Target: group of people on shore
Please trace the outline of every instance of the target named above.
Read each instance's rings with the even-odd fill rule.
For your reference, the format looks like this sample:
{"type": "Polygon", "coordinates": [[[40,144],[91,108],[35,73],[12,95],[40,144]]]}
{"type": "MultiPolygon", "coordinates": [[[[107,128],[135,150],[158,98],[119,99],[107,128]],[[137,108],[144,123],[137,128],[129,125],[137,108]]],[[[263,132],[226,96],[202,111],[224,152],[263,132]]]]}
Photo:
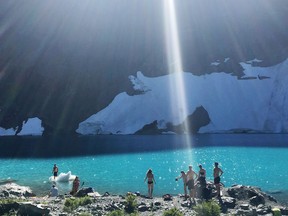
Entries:
{"type": "MultiPolygon", "coordinates": [[[[203,189],[206,188],[207,183],[206,182],[206,171],[200,163],[199,167],[199,171],[198,174],[194,171],[192,165],[190,165],[188,170],[187,172],[181,171],[181,175],[175,178],[176,182],[177,181],[182,178],[183,182],[185,200],[186,198],[193,199],[194,202],[195,200],[195,187],[199,184],[203,189]],[[189,197],[188,195],[187,188],[189,192],[189,197]]],[[[217,196],[220,197],[220,178],[223,174],[224,173],[220,167],[219,169],[219,163],[215,161],[213,171],[214,182],[217,192],[217,196]]],[[[152,198],[153,191],[154,185],[156,183],[152,169],[149,169],[146,174],[146,176],[144,180],[144,183],[147,179],[148,187],[148,197],[152,198]]]]}
{"type": "MultiPolygon", "coordinates": [[[[206,171],[201,164],[197,166],[199,166],[199,170],[198,174],[194,171],[192,165],[189,165],[188,170],[187,172],[181,171],[181,175],[175,178],[176,182],[177,181],[182,178],[183,182],[185,200],[186,198],[193,199],[194,202],[195,200],[195,187],[199,184],[202,188],[206,188],[206,171]],[[189,196],[188,194],[189,191],[189,196]]],[[[220,178],[223,174],[224,173],[220,167],[219,169],[219,163],[215,161],[213,172],[214,182],[217,192],[217,196],[220,196],[220,178]]],[[[152,169],[148,169],[144,181],[145,183],[147,179],[148,189],[148,198],[152,198],[154,186],[156,183],[152,169]]],[[[78,176],[77,175],[73,181],[72,188],[72,189],[70,193],[71,195],[75,195],[76,194],[78,190],[80,185],[80,181],[78,176]]],[[[54,183],[50,191],[50,196],[58,196],[58,189],[54,183]]],[[[58,168],[56,164],[54,164],[52,171],[55,180],[58,175],[58,168]]]]}
{"type": "MultiPolygon", "coordinates": [[[[76,194],[78,190],[80,185],[80,181],[78,176],[77,175],[73,181],[72,185],[72,189],[70,193],[71,195],[75,195],[76,194]]],[[[55,197],[59,195],[58,193],[58,189],[55,184],[53,184],[50,190],[49,196],[51,197],[55,197]]],[[[57,178],[59,169],[58,168],[56,164],[55,163],[52,170],[54,181],[57,178]]]]}

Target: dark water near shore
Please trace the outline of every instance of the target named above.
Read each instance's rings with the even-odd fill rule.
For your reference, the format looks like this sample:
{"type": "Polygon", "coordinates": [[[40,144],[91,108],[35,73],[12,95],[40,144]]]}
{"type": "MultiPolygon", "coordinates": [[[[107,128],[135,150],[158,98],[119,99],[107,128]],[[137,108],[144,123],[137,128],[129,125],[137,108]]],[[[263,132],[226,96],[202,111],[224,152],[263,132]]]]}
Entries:
{"type": "MultiPolygon", "coordinates": [[[[72,173],[80,176],[81,181],[84,181],[86,186],[91,186],[101,193],[106,192],[124,194],[128,191],[139,191],[145,194],[147,185],[143,183],[146,171],[150,166],[154,171],[157,183],[155,187],[155,195],[162,195],[166,193],[177,194],[182,192],[182,182],[175,182],[175,177],[179,175],[181,170],[187,170],[190,163],[197,170],[197,166],[200,162],[207,170],[208,179],[212,180],[212,170],[214,161],[219,161],[224,171],[222,182],[227,186],[238,184],[252,185],[261,187],[264,191],[273,192],[273,196],[287,203],[288,191],[288,173],[286,166],[288,159],[288,135],[272,134],[212,134],[208,135],[184,136],[167,135],[157,136],[96,136],[43,138],[45,137],[0,137],[0,179],[16,179],[19,184],[28,185],[39,194],[44,194],[49,188],[51,184],[48,179],[51,175],[52,164],[57,163],[61,172],[73,171],[72,173]]],[[[66,183],[57,185],[63,193],[69,191],[71,184],[66,183]]]]}

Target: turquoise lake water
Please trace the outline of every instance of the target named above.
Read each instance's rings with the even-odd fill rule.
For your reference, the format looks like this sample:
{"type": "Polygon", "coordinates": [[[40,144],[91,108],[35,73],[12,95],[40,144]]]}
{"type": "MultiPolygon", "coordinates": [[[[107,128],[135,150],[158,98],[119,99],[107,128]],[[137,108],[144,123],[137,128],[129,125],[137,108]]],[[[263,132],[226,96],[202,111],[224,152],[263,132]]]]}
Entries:
{"type": "MultiPolygon", "coordinates": [[[[173,147],[165,148],[165,143],[163,143],[163,149],[158,149],[154,151],[142,151],[137,152],[137,149],[130,153],[134,147],[133,144],[129,144],[131,151],[106,154],[98,154],[63,157],[43,158],[25,158],[7,157],[0,159],[0,179],[12,179],[17,180],[17,184],[30,186],[36,194],[43,194],[47,193],[51,185],[49,178],[52,174],[52,167],[55,162],[59,166],[59,172],[66,172],[71,171],[73,175],[78,175],[85,186],[92,187],[100,193],[108,192],[114,194],[124,194],[128,191],[138,191],[142,194],[146,194],[147,190],[147,186],[144,182],[145,174],[148,168],[152,168],[155,176],[156,182],[154,193],[156,195],[162,195],[167,193],[176,194],[183,193],[183,188],[182,181],[176,182],[175,177],[180,175],[181,170],[187,171],[190,164],[198,171],[198,165],[200,162],[207,171],[207,179],[212,180],[213,162],[218,161],[224,173],[221,181],[227,186],[235,184],[240,184],[257,186],[268,192],[283,191],[282,196],[288,189],[287,178],[288,180],[288,171],[286,167],[288,160],[288,148],[284,147],[288,136],[282,136],[276,139],[270,136],[271,141],[279,140],[283,141],[280,146],[275,147],[264,145],[260,146],[267,141],[267,136],[256,135],[246,136],[237,136],[224,136],[218,137],[220,146],[210,145],[202,146],[198,144],[190,148],[181,146],[181,148],[173,147]],[[242,145],[226,145],[225,142],[231,143],[235,138],[235,143],[239,142],[240,137],[244,140],[256,140],[254,144],[242,145]],[[254,147],[258,143],[260,147],[254,147]]],[[[61,193],[67,193],[71,188],[71,183],[57,183],[61,193]]],[[[153,139],[153,137],[144,137],[133,137],[133,142],[139,141],[143,139],[153,139]]],[[[156,138],[164,141],[171,140],[168,135],[168,138],[156,138]]]]}

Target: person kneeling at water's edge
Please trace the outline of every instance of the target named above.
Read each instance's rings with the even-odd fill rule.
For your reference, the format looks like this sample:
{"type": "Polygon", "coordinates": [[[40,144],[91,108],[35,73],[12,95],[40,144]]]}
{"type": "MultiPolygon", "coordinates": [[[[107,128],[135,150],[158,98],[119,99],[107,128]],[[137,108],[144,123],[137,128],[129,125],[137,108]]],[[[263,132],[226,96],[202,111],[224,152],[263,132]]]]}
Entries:
{"type": "Polygon", "coordinates": [[[154,178],[154,174],[152,173],[152,169],[149,169],[146,174],[146,176],[144,180],[144,183],[147,179],[148,181],[147,180],[148,186],[148,197],[151,198],[152,198],[153,190],[154,186],[154,182],[156,185],[156,182],[154,178]]]}

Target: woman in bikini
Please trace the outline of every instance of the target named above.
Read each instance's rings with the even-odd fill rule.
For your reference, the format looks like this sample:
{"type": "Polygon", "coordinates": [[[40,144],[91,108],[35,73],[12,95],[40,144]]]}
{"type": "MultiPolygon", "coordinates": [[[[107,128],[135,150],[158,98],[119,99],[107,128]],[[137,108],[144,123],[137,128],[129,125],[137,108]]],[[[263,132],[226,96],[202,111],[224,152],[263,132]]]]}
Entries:
{"type": "Polygon", "coordinates": [[[147,180],[148,186],[148,197],[151,198],[152,198],[153,190],[154,186],[154,182],[156,185],[156,182],[154,178],[154,176],[152,172],[152,169],[149,169],[146,174],[146,176],[144,180],[144,183],[147,179],[148,181],[147,180]]]}

